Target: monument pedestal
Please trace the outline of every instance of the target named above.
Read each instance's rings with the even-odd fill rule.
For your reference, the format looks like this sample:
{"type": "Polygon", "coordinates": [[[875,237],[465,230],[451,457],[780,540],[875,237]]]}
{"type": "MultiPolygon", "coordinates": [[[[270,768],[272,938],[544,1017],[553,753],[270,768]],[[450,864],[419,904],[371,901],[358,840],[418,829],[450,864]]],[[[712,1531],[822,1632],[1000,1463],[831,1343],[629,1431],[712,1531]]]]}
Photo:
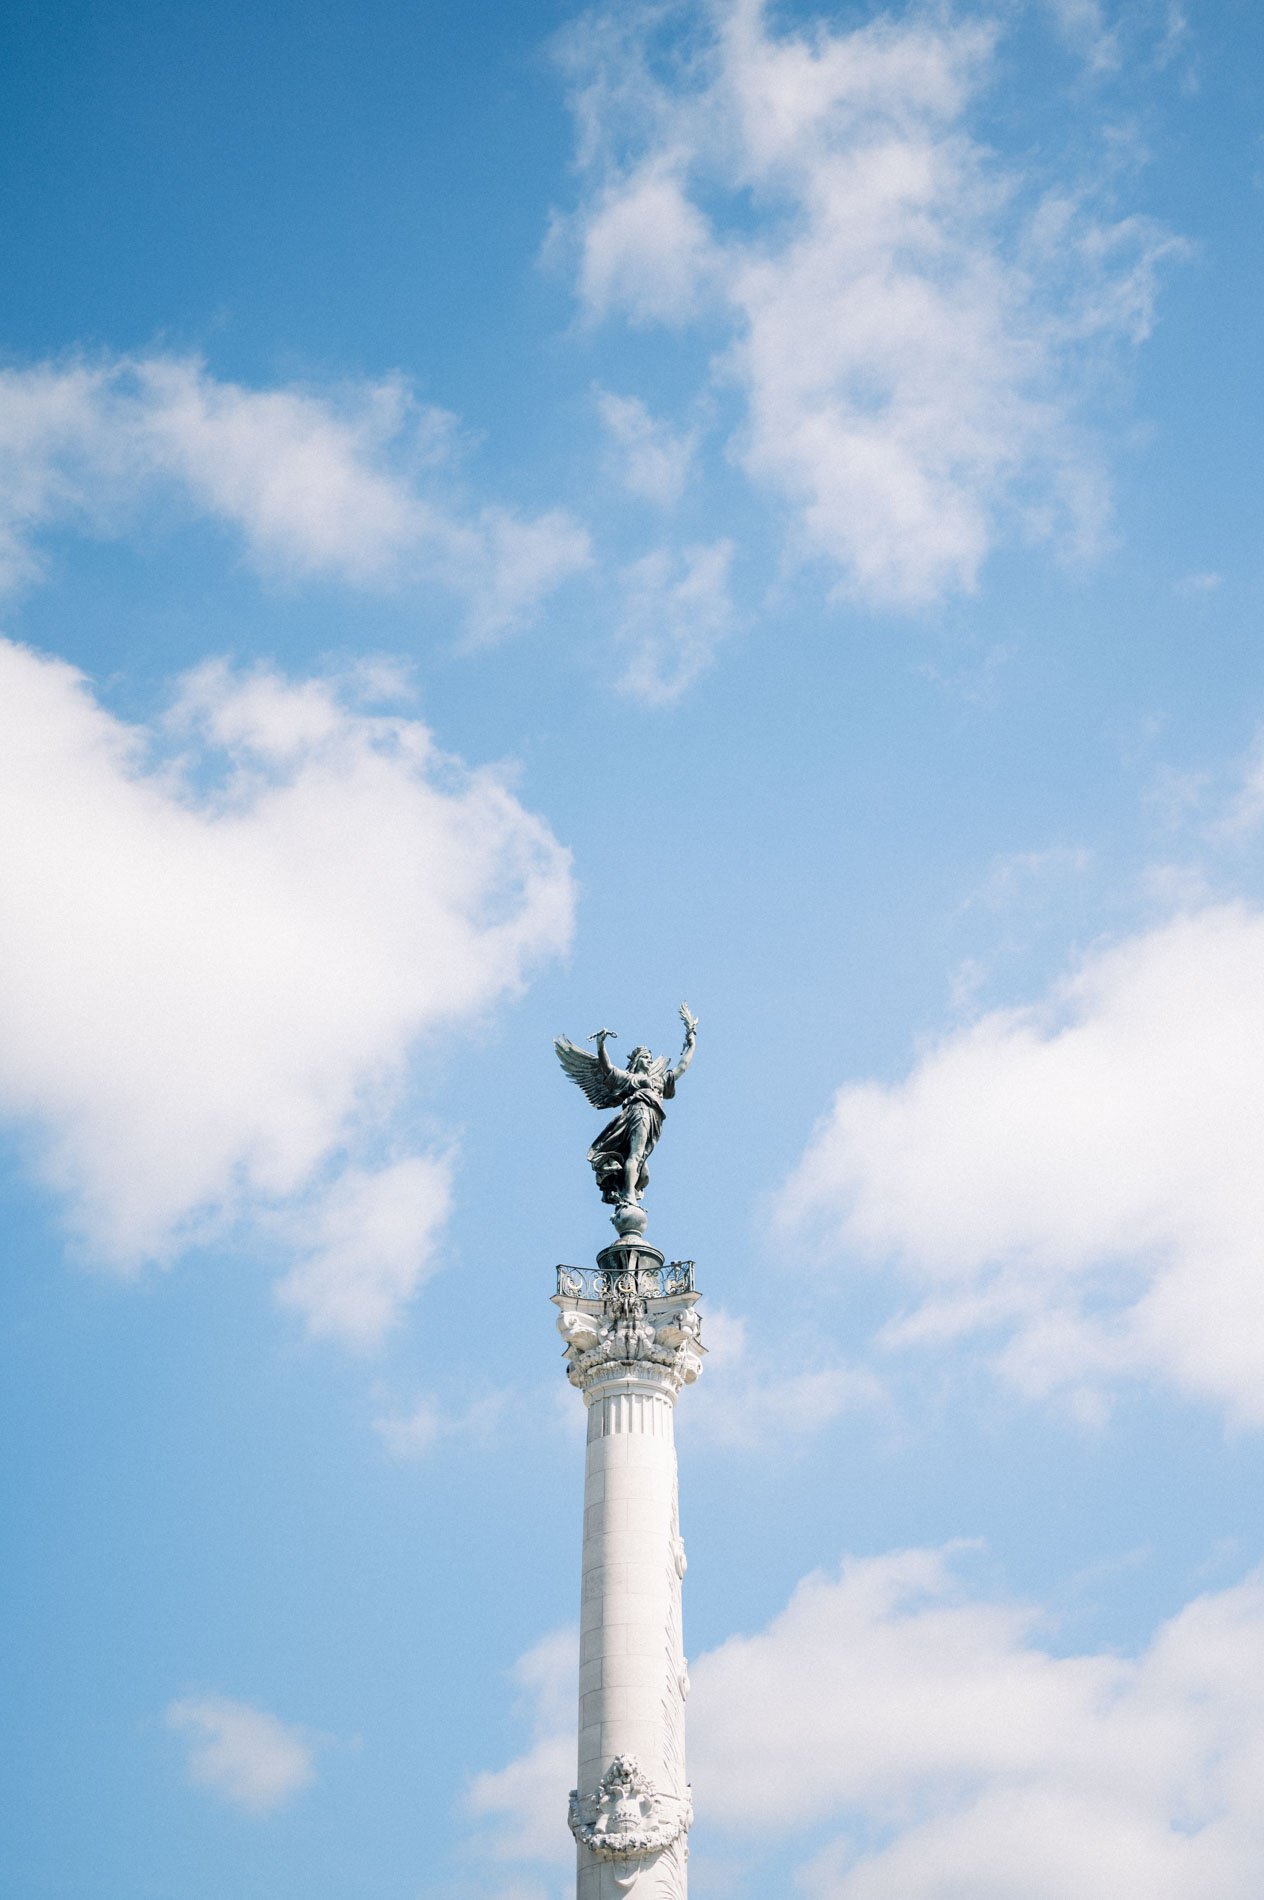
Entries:
{"type": "Polygon", "coordinates": [[[596,1270],[558,1269],[558,1328],[567,1342],[568,1377],[582,1394],[587,1410],[581,1609],[578,1775],[568,1815],[578,1852],[578,1900],[682,1900],[686,1892],[687,1832],[692,1816],[684,1753],[684,1711],[688,1681],[682,1642],[681,1591],[686,1559],[679,1529],[674,1407],[679,1392],[701,1372],[701,1345],[691,1262],[666,1264],[659,1251],[627,1236],[601,1253],[596,1270]]]}

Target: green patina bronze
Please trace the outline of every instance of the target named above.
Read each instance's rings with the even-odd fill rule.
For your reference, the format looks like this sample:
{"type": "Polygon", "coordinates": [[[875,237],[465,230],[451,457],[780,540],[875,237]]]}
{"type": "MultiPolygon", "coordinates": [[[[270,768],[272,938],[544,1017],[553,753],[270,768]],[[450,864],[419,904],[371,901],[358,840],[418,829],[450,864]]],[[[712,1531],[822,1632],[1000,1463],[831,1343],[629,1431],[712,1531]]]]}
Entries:
{"type": "Polygon", "coordinates": [[[626,1069],[613,1064],[606,1045],[616,1034],[603,1027],[588,1039],[598,1044],[595,1056],[564,1037],[556,1037],[554,1045],[563,1068],[596,1108],[616,1110],[614,1118],[600,1131],[588,1154],[603,1201],[617,1208],[636,1209],[648,1183],[648,1159],[659,1137],[664,1119],[664,1102],[674,1096],[677,1083],[693,1059],[698,1022],[685,1003],[679,1009],[685,1028],[684,1048],[673,1067],[666,1057],[654,1058],[648,1048],[639,1045],[631,1051],[626,1069]]]}

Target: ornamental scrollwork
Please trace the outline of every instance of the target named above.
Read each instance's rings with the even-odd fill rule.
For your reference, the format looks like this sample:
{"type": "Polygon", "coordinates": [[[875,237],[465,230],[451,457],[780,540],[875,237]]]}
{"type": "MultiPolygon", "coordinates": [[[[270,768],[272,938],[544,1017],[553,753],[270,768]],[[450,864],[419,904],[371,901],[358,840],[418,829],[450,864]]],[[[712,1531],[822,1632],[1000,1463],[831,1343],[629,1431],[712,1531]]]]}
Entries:
{"type": "Polygon", "coordinates": [[[630,1290],[642,1298],[673,1298],[695,1293],[695,1263],[689,1259],[663,1263],[653,1251],[646,1249],[637,1256],[634,1266],[620,1267],[603,1266],[583,1267],[561,1264],[557,1266],[556,1292],[567,1299],[604,1302],[612,1293],[630,1290]]]}

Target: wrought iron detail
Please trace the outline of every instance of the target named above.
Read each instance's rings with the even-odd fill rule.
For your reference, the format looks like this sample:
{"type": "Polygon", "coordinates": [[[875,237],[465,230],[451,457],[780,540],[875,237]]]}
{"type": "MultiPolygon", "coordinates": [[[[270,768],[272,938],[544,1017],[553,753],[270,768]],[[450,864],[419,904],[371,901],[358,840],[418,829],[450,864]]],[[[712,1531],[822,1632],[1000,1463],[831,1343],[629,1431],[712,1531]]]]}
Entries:
{"type": "Polygon", "coordinates": [[[651,1265],[639,1263],[634,1267],[609,1268],[600,1266],[583,1268],[559,1264],[557,1268],[557,1294],[567,1299],[605,1303],[633,1299],[673,1298],[694,1293],[694,1262],[690,1260],[651,1265]]]}

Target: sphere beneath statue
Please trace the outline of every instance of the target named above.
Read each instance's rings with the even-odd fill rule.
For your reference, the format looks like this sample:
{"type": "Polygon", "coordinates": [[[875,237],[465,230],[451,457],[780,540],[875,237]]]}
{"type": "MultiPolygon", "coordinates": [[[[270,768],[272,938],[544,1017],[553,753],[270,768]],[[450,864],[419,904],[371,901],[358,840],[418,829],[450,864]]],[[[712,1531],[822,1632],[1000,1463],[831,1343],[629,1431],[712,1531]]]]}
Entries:
{"type": "Polygon", "coordinates": [[[636,1203],[626,1201],[618,1204],[611,1218],[618,1234],[622,1238],[634,1235],[638,1236],[644,1233],[648,1224],[648,1216],[643,1207],[636,1203]]]}

